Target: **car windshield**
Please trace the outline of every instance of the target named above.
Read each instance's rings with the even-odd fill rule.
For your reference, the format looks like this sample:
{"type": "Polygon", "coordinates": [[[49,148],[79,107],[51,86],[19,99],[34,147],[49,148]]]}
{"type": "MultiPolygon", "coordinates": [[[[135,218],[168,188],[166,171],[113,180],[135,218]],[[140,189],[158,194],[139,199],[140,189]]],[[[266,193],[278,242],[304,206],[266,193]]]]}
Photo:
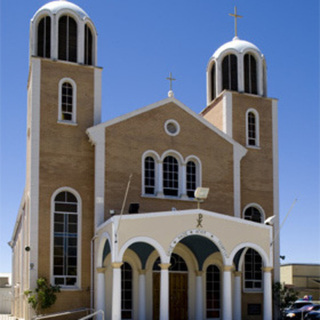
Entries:
{"type": "Polygon", "coordinates": [[[297,302],[293,304],[290,308],[291,310],[294,309],[298,309],[304,306],[312,304],[311,302],[297,302]]]}

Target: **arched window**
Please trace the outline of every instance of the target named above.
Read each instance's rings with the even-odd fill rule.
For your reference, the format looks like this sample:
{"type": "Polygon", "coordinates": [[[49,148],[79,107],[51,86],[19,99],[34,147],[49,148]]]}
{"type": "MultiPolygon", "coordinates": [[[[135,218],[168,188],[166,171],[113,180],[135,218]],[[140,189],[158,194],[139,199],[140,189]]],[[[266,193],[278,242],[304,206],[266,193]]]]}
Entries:
{"type": "Polygon", "coordinates": [[[77,285],[78,279],[78,243],[79,235],[78,231],[79,223],[79,214],[78,201],[76,197],[72,192],[64,191],[57,194],[54,199],[53,220],[54,225],[53,228],[53,274],[54,284],[62,286],[73,286],[77,285]]]}
{"type": "Polygon", "coordinates": [[[155,160],[150,156],[149,156],[145,158],[144,163],[144,182],[145,194],[155,194],[155,160]]]}
{"type": "Polygon", "coordinates": [[[126,262],[125,261],[121,267],[121,319],[133,319],[133,275],[132,268],[129,263],[126,262]]]}
{"type": "Polygon", "coordinates": [[[74,81],[72,79],[68,78],[63,78],[65,79],[60,80],[59,87],[59,111],[58,120],[65,123],[76,123],[76,85],[74,81]]]}
{"type": "Polygon", "coordinates": [[[38,25],[37,44],[37,56],[46,58],[50,58],[51,48],[51,19],[49,16],[45,16],[47,17],[42,18],[39,23],[38,25]]]}
{"type": "Polygon", "coordinates": [[[85,26],[85,35],[84,60],[84,64],[88,65],[92,65],[93,63],[92,59],[93,53],[93,39],[91,30],[86,24],[85,26]]]}
{"type": "Polygon", "coordinates": [[[246,209],[244,213],[244,219],[260,223],[262,222],[262,216],[260,211],[256,208],[252,206],[246,209]]]}
{"type": "Polygon", "coordinates": [[[64,60],[73,62],[77,62],[77,23],[72,17],[68,16],[62,16],[59,20],[59,30],[58,35],[59,33],[58,48],[58,57],[60,60],[64,60]]]}
{"type": "Polygon", "coordinates": [[[214,100],[216,96],[216,85],[215,81],[216,73],[215,62],[212,66],[211,71],[211,75],[210,73],[211,79],[211,100],[214,100]]]}
{"type": "Polygon", "coordinates": [[[237,91],[238,89],[238,82],[237,59],[236,55],[232,54],[229,54],[223,59],[222,64],[222,90],[225,90],[224,89],[237,91]]]}
{"type": "Polygon", "coordinates": [[[245,54],[244,59],[244,73],[245,91],[246,93],[257,94],[257,65],[256,60],[254,56],[250,54],[245,54]]]}
{"type": "Polygon", "coordinates": [[[196,190],[197,184],[197,169],[196,164],[192,161],[188,161],[187,164],[186,168],[187,172],[186,171],[187,177],[186,175],[187,196],[191,198],[194,198],[194,191],[196,190]]]}
{"type": "Polygon", "coordinates": [[[255,112],[251,111],[250,111],[248,112],[247,113],[247,145],[250,146],[259,146],[259,131],[257,115],[255,112]]]}
{"type": "Polygon", "coordinates": [[[244,281],[244,285],[245,289],[251,290],[254,291],[260,291],[262,288],[262,259],[258,252],[250,248],[246,251],[245,258],[245,263],[244,268],[245,272],[244,281]]]}
{"type": "Polygon", "coordinates": [[[206,318],[215,319],[220,319],[221,313],[221,288],[220,275],[220,271],[218,267],[214,265],[209,265],[206,272],[206,318]]]}
{"type": "Polygon", "coordinates": [[[164,195],[174,196],[178,196],[179,188],[179,165],[177,160],[172,156],[168,156],[164,159],[163,164],[163,191],[164,195]]]}

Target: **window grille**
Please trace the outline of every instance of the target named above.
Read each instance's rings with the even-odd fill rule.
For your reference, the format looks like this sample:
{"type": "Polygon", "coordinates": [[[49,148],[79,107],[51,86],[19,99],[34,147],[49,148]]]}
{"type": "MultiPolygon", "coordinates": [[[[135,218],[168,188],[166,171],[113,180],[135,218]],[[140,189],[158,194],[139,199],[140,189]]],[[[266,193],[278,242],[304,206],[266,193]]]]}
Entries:
{"type": "Polygon", "coordinates": [[[54,285],[73,286],[77,284],[77,267],[78,233],[78,202],[75,196],[69,192],[65,191],[60,193],[55,197],[54,204],[54,243],[53,266],[54,285]]]}
{"type": "Polygon", "coordinates": [[[178,162],[175,158],[171,156],[167,156],[164,160],[163,165],[163,191],[164,195],[174,196],[178,196],[179,186],[179,167],[178,162]]]}

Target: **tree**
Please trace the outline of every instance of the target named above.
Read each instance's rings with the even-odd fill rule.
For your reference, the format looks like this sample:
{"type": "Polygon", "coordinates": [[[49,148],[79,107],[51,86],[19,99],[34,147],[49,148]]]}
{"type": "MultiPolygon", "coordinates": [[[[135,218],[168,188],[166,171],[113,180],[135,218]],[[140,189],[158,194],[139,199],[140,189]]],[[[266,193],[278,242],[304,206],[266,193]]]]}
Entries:
{"type": "Polygon", "coordinates": [[[28,298],[28,302],[32,307],[38,316],[44,309],[47,309],[51,307],[55,302],[57,298],[56,293],[60,292],[60,287],[49,284],[45,278],[38,278],[37,283],[37,287],[34,292],[30,290],[25,291],[24,293],[28,298]]]}
{"type": "Polygon", "coordinates": [[[282,315],[285,308],[289,307],[290,305],[298,299],[298,292],[291,288],[289,288],[283,283],[277,282],[273,284],[273,300],[275,301],[275,305],[277,306],[280,311],[281,316],[282,315]]]}

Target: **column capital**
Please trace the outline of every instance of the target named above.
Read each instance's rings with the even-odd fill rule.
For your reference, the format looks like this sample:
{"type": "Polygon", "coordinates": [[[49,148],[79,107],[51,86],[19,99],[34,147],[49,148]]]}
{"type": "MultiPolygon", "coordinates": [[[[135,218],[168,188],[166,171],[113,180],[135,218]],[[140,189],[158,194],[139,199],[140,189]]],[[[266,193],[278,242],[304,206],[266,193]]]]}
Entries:
{"type": "Polygon", "coordinates": [[[223,270],[223,271],[228,272],[232,272],[234,270],[234,266],[230,265],[224,265],[223,270]]]}
{"type": "Polygon", "coordinates": [[[202,270],[195,270],[195,273],[197,277],[202,277],[204,273],[204,271],[202,270]]]}
{"type": "Polygon", "coordinates": [[[138,270],[139,274],[140,275],[146,275],[146,269],[140,269],[138,270]]]}
{"type": "Polygon", "coordinates": [[[115,262],[111,263],[112,268],[115,269],[121,268],[121,267],[123,264],[123,262],[115,262]]]}
{"type": "Polygon", "coordinates": [[[265,272],[271,272],[273,269],[273,267],[262,267],[262,271],[265,272]]]}
{"type": "Polygon", "coordinates": [[[104,267],[97,267],[96,269],[97,273],[104,273],[106,270],[106,268],[104,267]]]}
{"type": "Polygon", "coordinates": [[[241,277],[242,273],[241,271],[234,271],[234,276],[237,277],[241,277]]]}
{"type": "Polygon", "coordinates": [[[159,264],[159,266],[161,269],[162,270],[168,270],[171,265],[170,263],[163,263],[159,264]]]}

